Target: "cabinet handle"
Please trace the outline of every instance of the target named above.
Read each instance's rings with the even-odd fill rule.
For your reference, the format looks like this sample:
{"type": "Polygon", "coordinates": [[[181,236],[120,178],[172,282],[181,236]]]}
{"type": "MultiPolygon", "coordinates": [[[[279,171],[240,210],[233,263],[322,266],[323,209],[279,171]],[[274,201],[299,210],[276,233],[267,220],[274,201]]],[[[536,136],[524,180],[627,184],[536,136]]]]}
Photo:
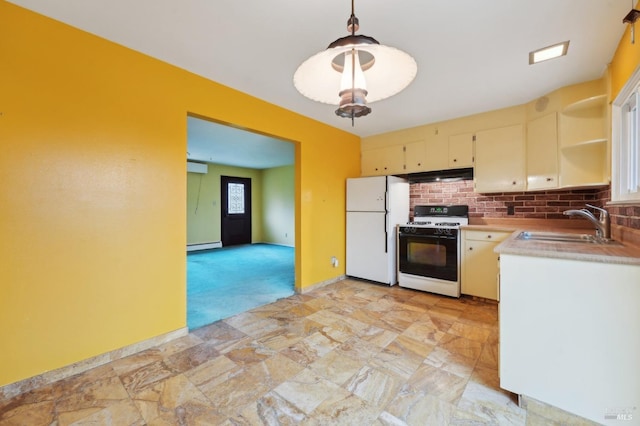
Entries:
{"type": "Polygon", "coordinates": [[[453,162],[457,162],[457,158],[456,160],[454,157],[453,162]]]}
{"type": "Polygon", "coordinates": [[[488,235],[487,238],[490,239],[492,238],[492,235],[488,235]]]}
{"type": "Polygon", "coordinates": [[[553,181],[553,178],[549,177],[547,178],[546,179],[547,182],[553,181]]]}
{"type": "Polygon", "coordinates": [[[418,163],[418,166],[421,166],[421,163],[418,163]]]}
{"type": "Polygon", "coordinates": [[[469,251],[472,251],[473,249],[473,247],[469,247],[469,251]]]}
{"type": "Polygon", "coordinates": [[[515,184],[518,182],[514,181],[512,183],[513,185],[517,185],[515,184]]]}

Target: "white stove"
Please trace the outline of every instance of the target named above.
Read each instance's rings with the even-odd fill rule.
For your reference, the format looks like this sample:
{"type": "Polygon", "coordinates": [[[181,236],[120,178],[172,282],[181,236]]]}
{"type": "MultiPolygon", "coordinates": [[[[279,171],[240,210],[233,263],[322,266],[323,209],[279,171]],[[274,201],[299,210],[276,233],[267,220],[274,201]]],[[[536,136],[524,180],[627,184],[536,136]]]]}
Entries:
{"type": "Polygon", "coordinates": [[[414,220],[398,227],[398,281],[400,286],[456,297],[460,297],[460,226],[468,225],[468,205],[423,205],[414,207],[414,220]]]}

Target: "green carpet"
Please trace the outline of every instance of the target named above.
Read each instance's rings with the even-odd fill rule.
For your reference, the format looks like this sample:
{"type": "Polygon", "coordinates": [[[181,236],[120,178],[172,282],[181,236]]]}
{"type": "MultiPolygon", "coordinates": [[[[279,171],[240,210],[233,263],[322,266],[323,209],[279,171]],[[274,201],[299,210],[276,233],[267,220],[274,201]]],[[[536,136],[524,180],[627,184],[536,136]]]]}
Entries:
{"type": "Polygon", "coordinates": [[[294,248],[268,244],[252,244],[226,247],[187,254],[187,323],[190,330],[194,329],[294,294],[294,248]]]}

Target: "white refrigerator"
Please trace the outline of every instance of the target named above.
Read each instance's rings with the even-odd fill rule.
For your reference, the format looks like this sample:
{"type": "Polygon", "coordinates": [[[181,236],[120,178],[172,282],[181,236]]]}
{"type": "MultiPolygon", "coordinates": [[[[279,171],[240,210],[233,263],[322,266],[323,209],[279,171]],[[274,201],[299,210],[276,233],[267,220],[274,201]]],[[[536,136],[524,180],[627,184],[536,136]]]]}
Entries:
{"type": "Polygon", "coordinates": [[[407,222],[409,217],[409,183],[404,179],[393,176],[378,176],[374,177],[353,178],[347,179],[346,226],[346,275],[353,277],[360,278],[386,284],[393,285],[397,283],[396,226],[407,222]]]}

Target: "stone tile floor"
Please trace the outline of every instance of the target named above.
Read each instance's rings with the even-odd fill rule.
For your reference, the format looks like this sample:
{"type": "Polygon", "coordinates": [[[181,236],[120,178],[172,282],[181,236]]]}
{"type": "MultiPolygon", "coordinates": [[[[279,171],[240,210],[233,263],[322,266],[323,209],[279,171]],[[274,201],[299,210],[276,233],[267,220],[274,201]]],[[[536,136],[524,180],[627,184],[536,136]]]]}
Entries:
{"type": "Polygon", "coordinates": [[[584,420],[564,413],[554,418],[543,409],[533,413],[518,407],[514,395],[500,389],[497,371],[498,344],[497,305],[467,298],[454,299],[422,292],[347,279],[301,295],[295,295],[195,330],[184,337],[4,401],[0,401],[0,425],[251,425],[427,425],[584,424],[584,420]]]}

